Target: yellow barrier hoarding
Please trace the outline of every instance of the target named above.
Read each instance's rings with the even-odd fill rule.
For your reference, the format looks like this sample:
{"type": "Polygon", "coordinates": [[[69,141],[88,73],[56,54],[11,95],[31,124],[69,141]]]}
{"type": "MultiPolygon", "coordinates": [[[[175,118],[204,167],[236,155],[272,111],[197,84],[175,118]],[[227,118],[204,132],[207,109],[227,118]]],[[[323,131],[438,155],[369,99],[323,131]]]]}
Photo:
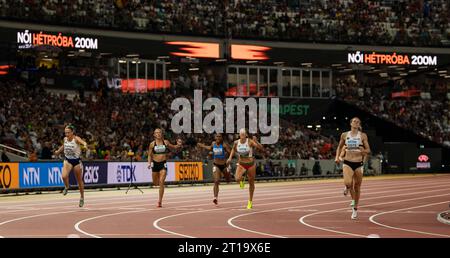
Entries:
{"type": "Polygon", "coordinates": [[[202,162],[175,162],[175,177],[176,181],[192,181],[203,180],[203,166],[202,162]]]}
{"type": "Polygon", "coordinates": [[[0,187],[2,190],[13,189],[18,189],[19,187],[19,169],[18,171],[19,164],[17,163],[0,163],[0,187]]]}

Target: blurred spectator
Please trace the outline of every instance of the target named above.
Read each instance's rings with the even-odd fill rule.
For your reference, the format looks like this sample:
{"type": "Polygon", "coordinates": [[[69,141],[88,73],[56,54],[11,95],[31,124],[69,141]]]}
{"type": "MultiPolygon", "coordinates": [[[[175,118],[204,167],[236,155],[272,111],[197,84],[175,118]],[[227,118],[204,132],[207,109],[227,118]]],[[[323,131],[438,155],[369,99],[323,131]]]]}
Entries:
{"type": "MultiPolygon", "coordinates": [[[[89,147],[83,154],[86,159],[121,160],[128,160],[127,150],[135,151],[135,158],[141,160],[147,160],[148,148],[153,130],[158,127],[164,127],[166,134],[166,138],[173,142],[178,138],[185,143],[183,148],[179,151],[172,152],[172,158],[184,160],[203,160],[209,157],[208,153],[196,147],[196,142],[213,142],[213,134],[174,135],[168,128],[174,112],[170,107],[173,99],[181,95],[162,94],[142,94],[130,95],[117,92],[99,99],[88,97],[83,101],[75,93],[71,99],[66,95],[47,92],[42,87],[33,92],[28,91],[22,82],[11,80],[0,82],[0,89],[3,93],[0,97],[0,110],[4,111],[0,121],[1,134],[0,139],[2,143],[25,149],[33,148],[42,159],[51,157],[51,150],[59,147],[62,143],[64,125],[71,123],[76,126],[76,134],[88,141],[89,147]]],[[[336,145],[333,140],[324,136],[317,132],[304,128],[304,126],[292,124],[286,121],[282,121],[279,143],[265,146],[267,158],[276,159],[308,159],[314,155],[322,159],[328,159],[333,157],[336,145]]],[[[213,87],[208,87],[203,94],[205,98],[214,94],[213,87]]],[[[230,144],[235,138],[235,134],[229,134],[224,137],[230,144]]],[[[183,95],[192,101],[194,97],[187,95],[183,95]]],[[[262,158],[261,153],[256,153],[258,158],[262,158]]],[[[274,171],[272,167],[263,171],[274,171]]]]}
{"type": "Polygon", "coordinates": [[[2,152],[1,159],[2,162],[10,162],[10,160],[8,156],[7,156],[5,152],[2,152]]]}
{"type": "Polygon", "coordinates": [[[115,29],[143,31],[157,33],[176,33],[239,38],[258,38],[280,40],[366,44],[378,45],[383,44],[426,46],[437,46],[449,43],[450,28],[449,23],[450,4],[447,0],[420,1],[414,0],[395,1],[341,0],[326,1],[250,0],[238,0],[218,1],[196,0],[126,1],[122,0],[74,1],[67,0],[55,1],[36,1],[23,8],[23,1],[3,0],[0,4],[0,16],[6,18],[38,22],[61,24],[72,26],[90,26],[115,29]]]}
{"type": "Polygon", "coordinates": [[[312,171],[313,171],[313,175],[320,175],[322,174],[322,170],[320,164],[320,162],[319,161],[315,161],[315,163],[314,163],[312,171]]]}
{"type": "Polygon", "coordinates": [[[308,169],[306,167],[305,163],[302,163],[302,165],[300,169],[300,176],[302,176],[307,175],[308,169]]]}
{"type": "Polygon", "coordinates": [[[400,83],[394,82],[369,85],[362,84],[351,78],[347,78],[337,80],[336,87],[336,93],[339,98],[356,105],[360,108],[404,128],[411,130],[415,133],[429,139],[430,140],[444,145],[450,147],[450,101],[445,97],[448,90],[446,83],[437,81],[430,83],[414,83],[407,81],[400,83]],[[418,90],[417,96],[407,97],[393,97],[392,93],[399,92],[404,92],[410,90],[418,90]],[[359,95],[354,93],[365,87],[370,88],[370,94],[359,95]],[[420,97],[420,92],[425,92],[430,93],[431,97],[430,99],[420,97]]]}
{"type": "Polygon", "coordinates": [[[38,157],[35,149],[33,149],[29,152],[28,157],[28,161],[33,162],[34,162],[38,161],[38,157]]]}
{"type": "Polygon", "coordinates": [[[41,151],[40,159],[45,159],[45,160],[53,158],[52,157],[52,151],[51,149],[50,142],[45,142],[44,146],[41,151]]]}

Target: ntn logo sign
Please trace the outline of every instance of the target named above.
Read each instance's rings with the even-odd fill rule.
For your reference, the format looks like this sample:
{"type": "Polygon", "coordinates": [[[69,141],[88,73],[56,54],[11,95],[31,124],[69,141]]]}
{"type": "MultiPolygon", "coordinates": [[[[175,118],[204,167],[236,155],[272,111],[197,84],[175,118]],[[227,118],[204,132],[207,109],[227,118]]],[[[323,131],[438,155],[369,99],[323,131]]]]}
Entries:
{"type": "Polygon", "coordinates": [[[62,173],[63,168],[62,163],[19,163],[19,175],[20,187],[36,187],[59,186],[63,186],[62,173]]]}

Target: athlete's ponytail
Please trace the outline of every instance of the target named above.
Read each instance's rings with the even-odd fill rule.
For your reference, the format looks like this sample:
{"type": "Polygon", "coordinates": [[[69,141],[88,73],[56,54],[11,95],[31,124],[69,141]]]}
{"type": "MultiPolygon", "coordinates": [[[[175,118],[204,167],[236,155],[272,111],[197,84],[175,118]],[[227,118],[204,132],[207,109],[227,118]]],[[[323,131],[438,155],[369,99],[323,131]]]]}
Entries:
{"type": "Polygon", "coordinates": [[[245,128],[241,128],[239,132],[239,134],[243,132],[244,134],[245,132],[246,137],[249,137],[249,135],[246,129],[245,128]]]}
{"type": "Polygon", "coordinates": [[[75,129],[75,126],[72,124],[69,124],[65,127],[71,130],[73,133],[75,129]]]}

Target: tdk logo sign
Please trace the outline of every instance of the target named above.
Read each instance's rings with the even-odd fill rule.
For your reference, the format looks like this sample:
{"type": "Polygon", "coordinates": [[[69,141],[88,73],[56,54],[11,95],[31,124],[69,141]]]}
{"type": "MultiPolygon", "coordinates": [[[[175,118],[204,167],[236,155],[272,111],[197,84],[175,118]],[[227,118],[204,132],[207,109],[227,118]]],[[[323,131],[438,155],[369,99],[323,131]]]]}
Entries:
{"type": "Polygon", "coordinates": [[[98,183],[99,179],[99,166],[85,166],[84,169],[84,182],[87,183],[98,183]]]}
{"type": "Polygon", "coordinates": [[[133,177],[133,181],[136,181],[135,172],[136,166],[131,167],[130,165],[119,165],[117,168],[117,182],[130,182],[131,180],[131,174],[133,177]]]}

